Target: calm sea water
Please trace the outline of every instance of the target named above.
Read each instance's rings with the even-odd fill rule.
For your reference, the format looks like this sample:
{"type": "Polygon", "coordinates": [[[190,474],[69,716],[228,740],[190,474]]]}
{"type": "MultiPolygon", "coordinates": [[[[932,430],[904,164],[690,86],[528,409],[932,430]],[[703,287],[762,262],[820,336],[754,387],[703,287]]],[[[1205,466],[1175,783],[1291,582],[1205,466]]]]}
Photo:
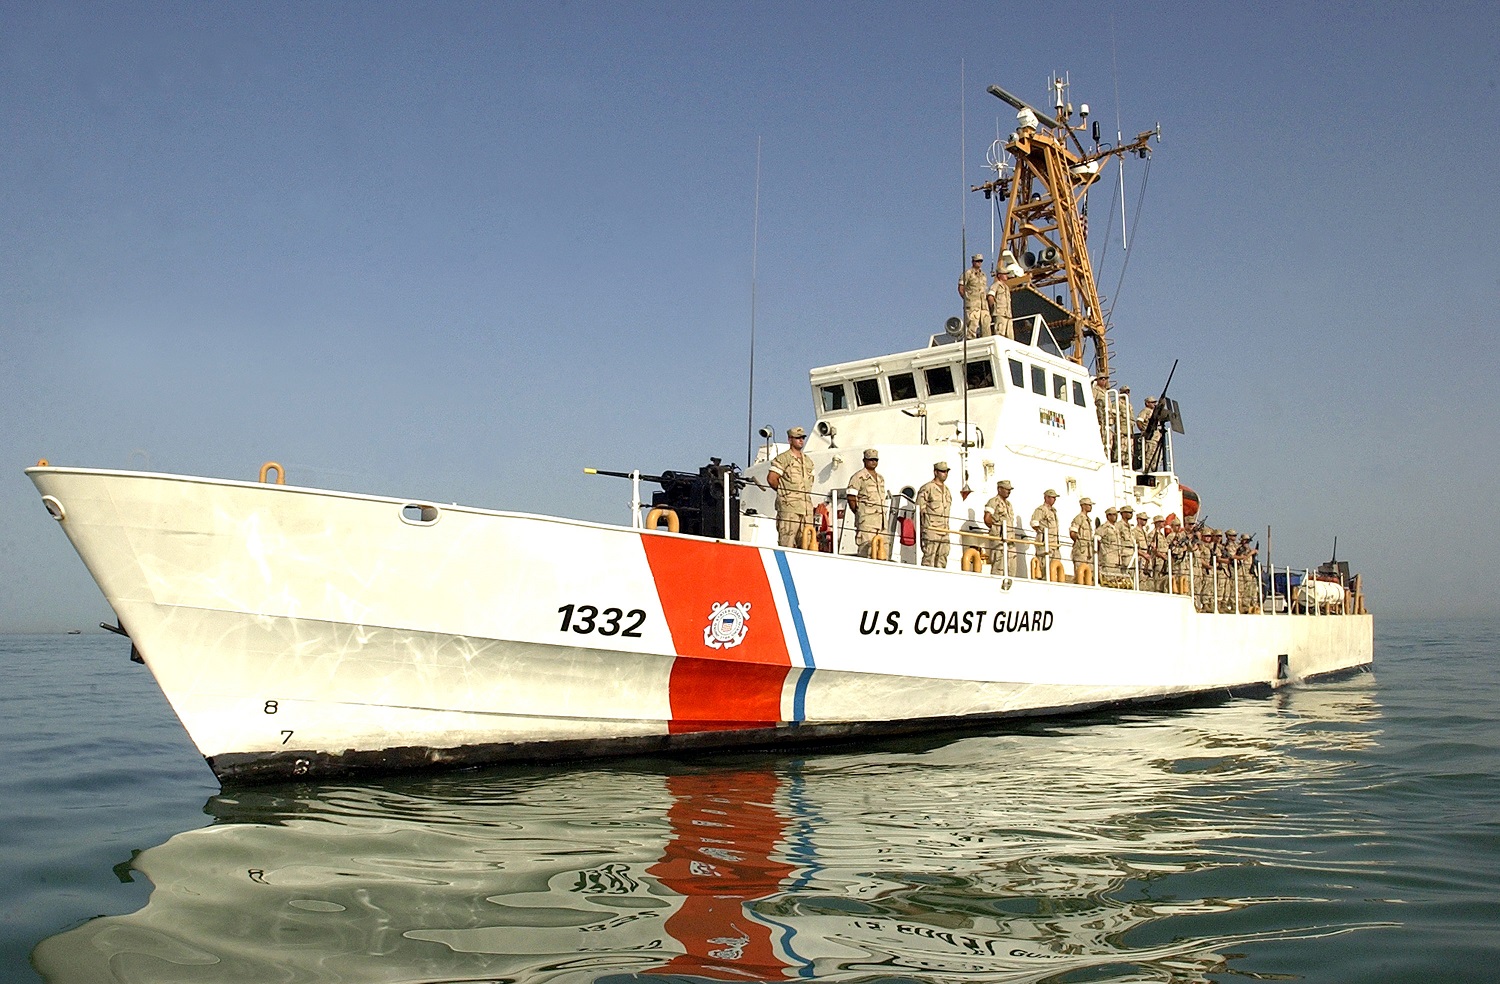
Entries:
{"type": "Polygon", "coordinates": [[[484,771],[381,781],[219,789],[148,676],[113,636],[0,637],[7,693],[0,778],[3,939],[0,980],[74,982],[322,982],[775,980],[880,981],[1484,981],[1500,979],[1500,707],[1494,669],[1500,620],[1450,622],[1377,620],[1377,671],[1347,681],[1207,707],[1100,718],[810,755],[754,755],[484,771]]]}

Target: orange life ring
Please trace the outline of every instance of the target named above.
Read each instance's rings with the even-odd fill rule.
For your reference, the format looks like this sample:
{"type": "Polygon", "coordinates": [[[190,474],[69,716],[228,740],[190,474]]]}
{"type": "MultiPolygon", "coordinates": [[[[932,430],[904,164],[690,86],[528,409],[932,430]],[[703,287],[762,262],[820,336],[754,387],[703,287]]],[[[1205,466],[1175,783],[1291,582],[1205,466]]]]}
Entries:
{"type": "Polygon", "coordinates": [[[656,507],[649,511],[646,521],[646,529],[658,530],[661,522],[665,518],[668,532],[673,533],[679,532],[680,526],[680,520],[675,511],[669,508],[656,507]]]}

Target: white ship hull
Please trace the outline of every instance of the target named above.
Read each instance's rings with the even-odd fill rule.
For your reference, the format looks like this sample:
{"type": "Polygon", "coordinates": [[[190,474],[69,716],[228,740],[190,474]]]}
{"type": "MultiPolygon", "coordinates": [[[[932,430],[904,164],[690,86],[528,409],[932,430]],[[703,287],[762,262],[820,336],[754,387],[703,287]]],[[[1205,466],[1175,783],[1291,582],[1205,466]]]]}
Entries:
{"type": "Polygon", "coordinates": [[[1369,615],[1200,615],[1187,597],[1020,580],[541,517],[264,484],[111,471],[40,467],[27,470],[96,580],[198,748],[220,778],[280,777],[739,744],[807,741],[1269,688],[1359,669],[1373,659],[1369,615]]]}

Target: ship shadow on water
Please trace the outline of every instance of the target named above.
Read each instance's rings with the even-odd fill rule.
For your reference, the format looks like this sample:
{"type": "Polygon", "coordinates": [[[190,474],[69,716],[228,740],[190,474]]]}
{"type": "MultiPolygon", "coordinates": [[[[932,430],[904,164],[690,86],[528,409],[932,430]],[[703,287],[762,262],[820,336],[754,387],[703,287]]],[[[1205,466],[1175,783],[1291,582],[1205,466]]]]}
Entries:
{"type": "Polygon", "coordinates": [[[140,912],[96,919],[38,943],[32,961],[53,982],[548,981],[622,982],[787,980],[1059,981],[1202,979],[1216,973],[1276,973],[1257,946],[1329,945],[1329,938],[1383,925],[1321,899],[1294,897],[1279,872],[1344,862],[1292,844],[1345,837],[1353,820],[1328,807],[1298,813],[1298,797],[1358,781],[1353,759],[1379,739],[1380,711],[1367,679],[1168,713],[1146,709],[1097,721],[1021,725],[995,734],[900,741],[813,757],[744,753],[687,761],[634,760],[572,768],[514,767],[357,783],[302,784],[228,789],[205,804],[214,822],[140,852],[121,870],[150,880],[154,891],[140,912]]]}

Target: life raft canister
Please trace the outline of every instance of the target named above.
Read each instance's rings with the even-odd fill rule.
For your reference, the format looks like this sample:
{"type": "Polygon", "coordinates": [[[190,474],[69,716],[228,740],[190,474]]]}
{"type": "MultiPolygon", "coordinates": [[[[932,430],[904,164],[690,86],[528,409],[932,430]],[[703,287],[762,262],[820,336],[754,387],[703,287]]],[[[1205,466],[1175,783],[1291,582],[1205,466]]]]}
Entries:
{"type": "Polygon", "coordinates": [[[1186,485],[1180,485],[1183,502],[1183,519],[1189,519],[1197,515],[1199,511],[1200,503],[1198,494],[1186,485]]]}

